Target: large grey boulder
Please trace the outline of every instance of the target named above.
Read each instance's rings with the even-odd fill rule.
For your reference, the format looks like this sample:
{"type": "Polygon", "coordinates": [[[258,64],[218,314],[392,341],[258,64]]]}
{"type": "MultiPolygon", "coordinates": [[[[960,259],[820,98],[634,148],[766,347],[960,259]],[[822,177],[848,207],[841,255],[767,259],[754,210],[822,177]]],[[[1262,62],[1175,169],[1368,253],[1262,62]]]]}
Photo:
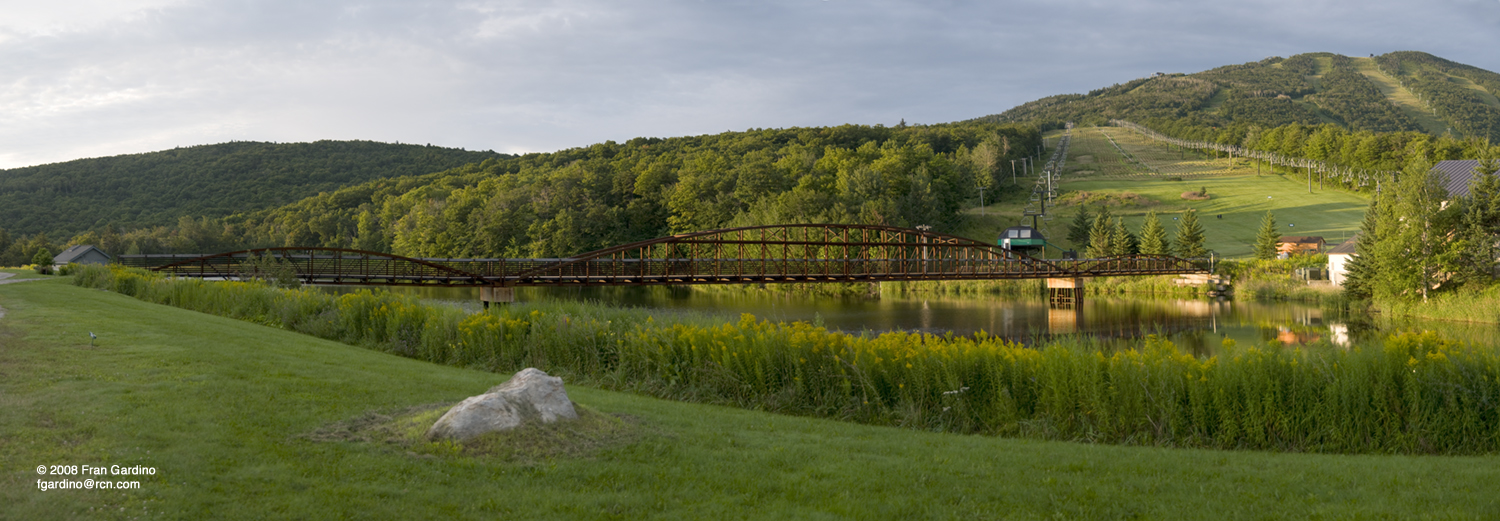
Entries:
{"type": "Polygon", "coordinates": [[[509,380],[480,395],[468,398],[451,408],[425,433],[428,440],[466,440],[485,433],[508,430],[533,422],[551,423],[563,419],[576,419],[578,416],[564,389],[562,379],[550,376],[536,368],[527,368],[517,373],[509,380]]]}

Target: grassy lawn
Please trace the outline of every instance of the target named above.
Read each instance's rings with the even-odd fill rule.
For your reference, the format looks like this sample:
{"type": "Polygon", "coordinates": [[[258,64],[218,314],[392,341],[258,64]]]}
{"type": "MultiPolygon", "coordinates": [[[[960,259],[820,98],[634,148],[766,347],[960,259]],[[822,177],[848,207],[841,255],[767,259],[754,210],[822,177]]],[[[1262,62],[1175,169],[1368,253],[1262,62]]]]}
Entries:
{"type": "Polygon", "coordinates": [[[1380,518],[1478,519],[1500,517],[1500,500],[1491,486],[1500,476],[1500,457],[1339,456],[1124,447],[992,438],[909,431],[674,402],[572,386],[570,396],[589,410],[635,418],[638,434],[562,456],[524,460],[423,451],[385,443],[310,440],[304,435],[365,413],[461,399],[501,382],[505,376],[419,362],[265,327],[146,303],[111,293],[73,287],[61,279],[0,286],[0,406],[0,519],[469,518],[533,517],[559,519],[807,518],[1146,519],[1380,518]],[[37,465],[154,466],[138,491],[37,490],[37,465]]]}
{"type": "MultiPolygon", "coordinates": [[[[1309,194],[1307,178],[1290,175],[1272,175],[1263,167],[1259,176],[1254,165],[1242,159],[1212,158],[1159,146],[1134,133],[1120,128],[1082,128],[1073,130],[1074,138],[1052,220],[1044,223],[1049,241],[1069,247],[1066,237],[1069,223],[1082,206],[1108,201],[1113,215],[1123,217],[1127,226],[1137,234],[1147,211],[1156,210],[1171,236],[1175,234],[1174,217],[1190,208],[1197,211],[1206,233],[1207,247],[1225,257],[1246,257],[1252,254],[1255,237],[1265,212],[1272,211],[1282,235],[1322,235],[1331,248],[1357,232],[1369,200],[1363,196],[1331,188],[1319,189],[1315,178],[1309,194]],[[1160,175],[1148,173],[1124,159],[1120,150],[1161,171],[1160,175]],[[1183,192],[1194,192],[1207,188],[1209,200],[1195,201],[1182,198],[1183,192]]],[[[981,219],[976,208],[966,211],[967,225],[961,234],[990,241],[1002,229],[1020,222],[1026,200],[1023,194],[1010,193],[985,209],[986,216],[981,219]]]]}

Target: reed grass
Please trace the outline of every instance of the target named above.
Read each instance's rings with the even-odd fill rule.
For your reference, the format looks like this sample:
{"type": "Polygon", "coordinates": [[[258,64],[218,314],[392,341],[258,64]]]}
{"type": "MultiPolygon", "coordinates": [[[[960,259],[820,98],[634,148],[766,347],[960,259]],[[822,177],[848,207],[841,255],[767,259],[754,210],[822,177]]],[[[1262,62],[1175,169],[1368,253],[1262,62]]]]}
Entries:
{"type": "Polygon", "coordinates": [[[1348,350],[1226,346],[1219,356],[1198,359],[1160,338],[1148,338],[1137,348],[1107,353],[1086,341],[1072,339],[1032,349],[981,333],[970,337],[897,332],[851,336],[803,322],[772,323],[747,314],[727,324],[696,316],[659,320],[647,312],[578,304],[509,307],[478,313],[424,304],[411,297],[368,291],[336,296],[305,289],[283,290],[251,282],[215,282],[164,278],[135,269],[90,267],[74,279],[76,284],[120,292],[143,300],[247,320],[442,364],[507,372],[530,366],[597,385],[669,398],[920,429],[1148,445],[1350,453],[1488,453],[1500,448],[1500,355],[1424,333],[1395,334],[1382,345],[1348,350]]]}
{"type": "Polygon", "coordinates": [[[1393,317],[1406,317],[1446,321],[1500,324],[1500,284],[1477,291],[1462,290],[1446,293],[1439,293],[1426,300],[1381,299],[1374,303],[1374,308],[1383,314],[1393,317]]]}

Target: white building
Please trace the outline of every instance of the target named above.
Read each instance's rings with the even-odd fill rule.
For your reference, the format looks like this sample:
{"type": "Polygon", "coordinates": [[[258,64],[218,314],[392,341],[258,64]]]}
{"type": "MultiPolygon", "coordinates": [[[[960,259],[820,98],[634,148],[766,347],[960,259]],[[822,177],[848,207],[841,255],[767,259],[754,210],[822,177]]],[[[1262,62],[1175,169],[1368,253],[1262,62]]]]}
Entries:
{"type": "Polygon", "coordinates": [[[1357,234],[1327,252],[1328,260],[1329,279],[1332,285],[1338,287],[1342,286],[1347,274],[1347,264],[1357,253],[1356,248],[1359,235],[1357,234]]]}

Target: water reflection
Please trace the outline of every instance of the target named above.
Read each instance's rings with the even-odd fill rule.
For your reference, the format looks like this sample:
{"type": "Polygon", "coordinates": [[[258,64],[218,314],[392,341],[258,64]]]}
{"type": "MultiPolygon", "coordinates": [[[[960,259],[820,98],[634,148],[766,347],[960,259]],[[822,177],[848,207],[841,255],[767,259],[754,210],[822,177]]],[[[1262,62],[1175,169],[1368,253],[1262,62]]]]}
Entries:
{"type": "MultiPolygon", "coordinates": [[[[1124,347],[1149,334],[1164,335],[1185,350],[1205,357],[1220,351],[1226,338],[1242,345],[1276,344],[1298,346],[1327,344],[1339,347],[1381,338],[1393,329],[1435,329],[1452,338],[1495,347],[1500,327],[1432,322],[1387,323],[1365,316],[1299,303],[1266,303],[1197,299],[1091,297],[1070,310],[1050,307],[1045,299],[990,296],[888,296],[881,298],[807,295],[737,287],[695,288],[663,286],[655,287],[566,288],[517,288],[516,299],[521,302],[554,300],[597,301],[612,305],[649,308],[670,312],[697,312],[736,315],[746,313],[775,321],[817,321],[832,329],[856,333],[900,330],[962,335],[983,332],[1028,344],[1060,336],[1077,335],[1095,339],[1109,346],[1124,347]]],[[[426,299],[454,301],[478,305],[477,288],[392,288],[426,299]]],[[[339,293],[350,289],[329,288],[339,293]]]]}

